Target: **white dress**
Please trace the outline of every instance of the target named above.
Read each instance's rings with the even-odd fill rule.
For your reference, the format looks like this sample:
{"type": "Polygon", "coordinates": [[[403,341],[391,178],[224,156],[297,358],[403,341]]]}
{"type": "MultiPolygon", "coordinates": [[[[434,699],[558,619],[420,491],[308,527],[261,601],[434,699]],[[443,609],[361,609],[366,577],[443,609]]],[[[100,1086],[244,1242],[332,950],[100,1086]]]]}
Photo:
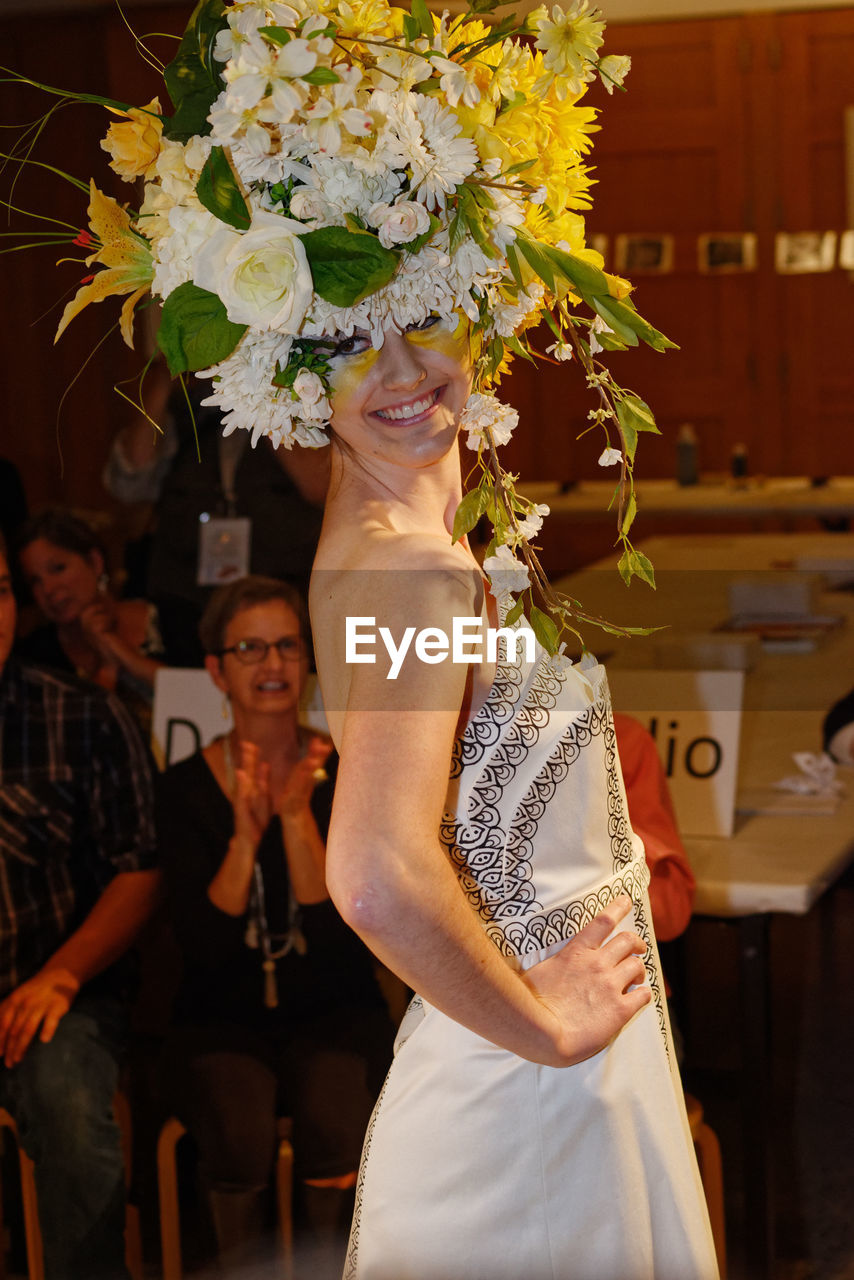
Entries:
{"type": "Polygon", "coordinates": [[[646,891],[648,876],[641,843],[630,830],[604,670],[595,664],[558,670],[540,649],[535,664],[500,665],[489,697],[456,745],[442,836],[464,892],[489,936],[510,964],[524,969],[544,958],[622,891],[635,901],[633,926],[651,945],[645,961],[653,999],[604,1051],[564,1070],[537,1065],[490,1044],[416,996],[401,1026],[395,1057],[366,1136],[345,1280],[711,1280],[719,1274],[675,1063],[646,891]]]}

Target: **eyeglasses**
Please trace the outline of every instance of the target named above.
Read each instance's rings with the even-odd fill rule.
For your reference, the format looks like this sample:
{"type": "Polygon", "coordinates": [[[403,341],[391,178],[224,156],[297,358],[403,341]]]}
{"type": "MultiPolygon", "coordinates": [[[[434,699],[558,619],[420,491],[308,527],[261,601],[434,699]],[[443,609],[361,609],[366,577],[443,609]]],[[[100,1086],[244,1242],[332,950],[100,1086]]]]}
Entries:
{"type": "Polygon", "coordinates": [[[265,660],[271,648],[275,648],[283,661],[296,661],[302,656],[303,646],[301,638],[297,636],[284,636],[272,642],[267,642],[259,638],[246,638],[239,641],[234,645],[219,651],[219,657],[231,653],[244,665],[257,665],[265,660]]]}

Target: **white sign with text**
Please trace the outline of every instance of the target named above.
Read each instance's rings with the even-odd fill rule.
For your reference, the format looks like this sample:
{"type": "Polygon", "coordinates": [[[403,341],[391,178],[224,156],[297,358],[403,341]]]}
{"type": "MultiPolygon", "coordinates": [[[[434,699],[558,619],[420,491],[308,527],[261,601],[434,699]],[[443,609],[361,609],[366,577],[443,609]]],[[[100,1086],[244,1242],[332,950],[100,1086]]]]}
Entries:
{"type": "Polygon", "coordinates": [[[728,836],[733,834],[744,677],[743,671],[716,670],[704,671],[629,670],[618,668],[607,671],[614,709],[637,718],[652,733],[667,777],[681,833],[685,835],[728,836]]]}

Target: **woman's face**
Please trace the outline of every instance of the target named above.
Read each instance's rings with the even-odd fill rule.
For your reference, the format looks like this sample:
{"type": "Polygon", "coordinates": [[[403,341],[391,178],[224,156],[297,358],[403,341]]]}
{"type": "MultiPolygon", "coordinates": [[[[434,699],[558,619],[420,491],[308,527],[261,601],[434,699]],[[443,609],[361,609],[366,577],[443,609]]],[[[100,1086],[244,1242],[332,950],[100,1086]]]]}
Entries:
{"type": "Polygon", "coordinates": [[[58,624],[74,622],[85,607],[97,599],[99,592],[99,580],[104,569],[103,557],[96,549],[86,555],[57,546],[43,538],[38,538],[24,548],[20,556],[22,570],[29,585],[36,603],[48,620],[58,624]]]}
{"type": "Polygon", "coordinates": [[[297,615],[284,601],[274,600],[245,608],[235,615],[226,626],[223,648],[231,651],[207,657],[206,664],[217,685],[230,698],[234,710],[252,714],[259,713],[296,714],[300,695],[308,670],[308,658],[297,615]]]}
{"type": "Polygon", "coordinates": [[[338,342],[331,355],[331,423],[336,435],[362,457],[421,467],[446,454],[457,436],[459,417],[470,392],[472,368],[469,323],[463,315],[446,318],[434,317],[402,334],[386,331],[382,349],[373,349],[369,335],[361,331],[338,342]]]}

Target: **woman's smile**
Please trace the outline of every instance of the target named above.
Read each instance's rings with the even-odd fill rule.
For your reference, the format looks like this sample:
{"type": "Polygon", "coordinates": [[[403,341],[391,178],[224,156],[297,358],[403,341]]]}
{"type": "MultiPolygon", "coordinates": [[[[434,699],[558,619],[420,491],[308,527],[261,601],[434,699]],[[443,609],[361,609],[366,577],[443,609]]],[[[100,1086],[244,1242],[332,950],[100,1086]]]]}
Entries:
{"type": "Polygon", "coordinates": [[[413,423],[421,421],[429,416],[437,405],[445,389],[445,384],[408,401],[399,401],[393,404],[372,411],[374,415],[384,421],[413,423]]]}

